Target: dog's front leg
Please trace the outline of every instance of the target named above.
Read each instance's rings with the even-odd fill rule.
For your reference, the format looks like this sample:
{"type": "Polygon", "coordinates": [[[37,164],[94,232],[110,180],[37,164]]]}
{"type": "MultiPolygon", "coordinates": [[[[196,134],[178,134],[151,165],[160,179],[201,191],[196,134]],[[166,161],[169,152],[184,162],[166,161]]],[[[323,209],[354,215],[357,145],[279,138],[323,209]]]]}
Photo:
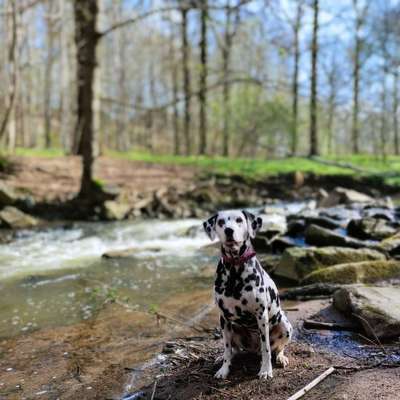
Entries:
{"type": "Polygon", "coordinates": [[[223,362],[221,368],[216,372],[215,377],[217,378],[224,379],[228,376],[232,358],[232,328],[231,323],[225,320],[223,316],[220,316],[220,323],[223,336],[224,349],[223,362]]]}
{"type": "Polygon", "coordinates": [[[269,320],[268,313],[264,312],[257,320],[260,333],[261,351],[262,361],[260,370],[258,374],[260,378],[265,379],[272,378],[273,376],[271,358],[271,351],[269,337],[269,320]]]}

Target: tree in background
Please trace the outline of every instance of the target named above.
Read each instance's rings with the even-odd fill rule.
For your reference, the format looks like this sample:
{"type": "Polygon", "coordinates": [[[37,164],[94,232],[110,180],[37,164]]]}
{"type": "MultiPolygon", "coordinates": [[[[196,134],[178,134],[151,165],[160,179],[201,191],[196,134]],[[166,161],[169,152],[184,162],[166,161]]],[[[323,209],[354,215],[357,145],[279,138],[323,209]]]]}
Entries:
{"type": "Polygon", "coordinates": [[[94,95],[93,91],[94,77],[96,65],[96,48],[99,37],[97,30],[97,25],[98,7],[97,0],[91,0],[83,1],[75,0],[74,5],[75,27],[75,39],[77,55],[77,119],[75,133],[75,144],[79,152],[82,156],[83,166],[81,185],[79,196],[85,198],[90,198],[93,194],[95,187],[92,172],[94,158],[93,149],[93,101],[94,95]]]}
{"type": "Polygon", "coordinates": [[[318,144],[317,109],[318,95],[317,91],[318,77],[318,69],[317,65],[318,59],[318,44],[319,4],[319,0],[313,0],[313,28],[312,33],[311,56],[311,84],[310,107],[310,148],[309,155],[312,156],[318,155],[318,144]]]}

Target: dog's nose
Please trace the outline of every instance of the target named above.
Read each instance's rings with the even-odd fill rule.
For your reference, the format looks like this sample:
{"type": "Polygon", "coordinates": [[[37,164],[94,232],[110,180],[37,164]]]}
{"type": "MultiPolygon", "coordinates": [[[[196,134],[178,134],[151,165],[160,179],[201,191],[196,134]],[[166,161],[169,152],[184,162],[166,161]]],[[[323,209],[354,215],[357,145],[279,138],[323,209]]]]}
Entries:
{"type": "Polygon", "coordinates": [[[229,228],[225,228],[224,233],[225,231],[225,235],[229,238],[232,237],[234,232],[233,229],[229,228]]]}

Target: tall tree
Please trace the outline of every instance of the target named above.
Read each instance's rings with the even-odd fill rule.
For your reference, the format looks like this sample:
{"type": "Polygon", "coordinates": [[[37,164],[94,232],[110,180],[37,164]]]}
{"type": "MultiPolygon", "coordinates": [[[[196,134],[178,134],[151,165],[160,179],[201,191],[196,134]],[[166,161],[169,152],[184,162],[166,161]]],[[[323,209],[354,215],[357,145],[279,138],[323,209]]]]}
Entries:
{"type": "Polygon", "coordinates": [[[294,22],[292,23],[293,35],[293,48],[294,62],[292,82],[292,116],[291,139],[291,153],[293,156],[297,154],[298,146],[298,97],[299,99],[298,90],[299,82],[298,84],[300,52],[299,36],[302,22],[303,10],[304,5],[302,0],[297,0],[297,6],[295,18],[294,22]]]}
{"type": "Polygon", "coordinates": [[[93,194],[95,187],[92,175],[92,171],[94,159],[93,148],[93,87],[96,64],[96,47],[99,36],[96,30],[98,10],[97,0],[84,0],[86,1],[74,0],[74,7],[75,33],[75,39],[77,55],[77,113],[76,136],[79,152],[82,156],[83,160],[83,168],[81,182],[81,186],[79,196],[85,198],[90,198],[93,194]]]}
{"type": "MultiPolygon", "coordinates": [[[[17,59],[16,55],[18,39],[17,14],[16,0],[10,0],[7,10],[7,16],[8,14],[7,23],[9,28],[7,30],[7,37],[8,41],[7,50],[8,55],[7,58],[7,62],[9,66],[10,73],[8,87],[8,91],[6,99],[6,105],[3,118],[0,127],[0,139],[3,139],[8,127],[10,132],[9,136],[16,135],[13,132],[15,124],[14,116],[15,106],[15,101],[18,81],[17,78],[17,59]],[[11,121],[11,128],[9,127],[10,119],[11,121]]],[[[9,138],[7,139],[10,148],[11,147],[9,138]]]]}
{"type": "Polygon", "coordinates": [[[240,14],[240,2],[233,8],[230,0],[227,0],[225,8],[226,9],[224,33],[224,38],[222,46],[222,64],[223,86],[222,90],[223,92],[223,121],[222,144],[222,156],[229,157],[229,135],[230,107],[230,68],[232,48],[234,36],[236,35],[239,24],[240,14]]]}
{"type": "Polygon", "coordinates": [[[190,135],[191,115],[191,76],[189,62],[189,55],[188,32],[188,17],[189,7],[187,3],[183,2],[180,8],[181,16],[181,40],[182,62],[183,81],[184,89],[184,119],[183,132],[185,144],[185,154],[190,156],[191,152],[191,139],[190,135]]]}
{"type": "Polygon", "coordinates": [[[353,0],[353,9],[355,14],[354,27],[354,39],[353,62],[353,70],[352,74],[353,88],[352,126],[352,150],[355,154],[359,153],[359,103],[360,81],[360,76],[362,65],[362,60],[361,60],[364,41],[361,31],[365,23],[369,3],[367,0],[361,8],[358,0],[353,0]]]}
{"type": "Polygon", "coordinates": [[[207,106],[207,78],[208,74],[207,57],[207,30],[208,8],[208,0],[201,0],[201,36],[199,45],[200,49],[200,73],[199,92],[198,96],[200,108],[199,109],[199,154],[202,155],[206,154],[207,148],[207,116],[206,112],[207,106]]]}
{"type": "Polygon", "coordinates": [[[310,109],[310,156],[318,155],[318,144],[317,109],[318,95],[317,91],[318,75],[318,40],[319,18],[319,0],[313,0],[313,30],[312,34],[311,55],[311,86],[310,109]]]}
{"type": "Polygon", "coordinates": [[[56,2],[53,0],[48,0],[46,3],[46,58],[45,66],[44,87],[44,121],[45,143],[46,148],[50,148],[52,144],[51,138],[52,118],[52,111],[51,96],[53,91],[52,88],[52,75],[55,56],[54,57],[55,31],[55,26],[56,22],[54,13],[56,2]]]}

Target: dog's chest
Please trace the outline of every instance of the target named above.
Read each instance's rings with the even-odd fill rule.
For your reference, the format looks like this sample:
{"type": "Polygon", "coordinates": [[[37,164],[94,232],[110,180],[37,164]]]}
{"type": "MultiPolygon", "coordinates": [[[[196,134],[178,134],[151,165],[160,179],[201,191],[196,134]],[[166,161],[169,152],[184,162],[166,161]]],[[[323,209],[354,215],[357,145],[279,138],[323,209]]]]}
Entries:
{"type": "Polygon", "coordinates": [[[224,316],[228,320],[235,321],[244,325],[251,325],[256,323],[256,318],[267,309],[268,313],[274,313],[279,307],[279,303],[276,288],[273,282],[261,267],[255,258],[240,266],[236,266],[224,265],[221,261],[218,265],[215,283],[215,294],[216,302],[224,316]]]}

